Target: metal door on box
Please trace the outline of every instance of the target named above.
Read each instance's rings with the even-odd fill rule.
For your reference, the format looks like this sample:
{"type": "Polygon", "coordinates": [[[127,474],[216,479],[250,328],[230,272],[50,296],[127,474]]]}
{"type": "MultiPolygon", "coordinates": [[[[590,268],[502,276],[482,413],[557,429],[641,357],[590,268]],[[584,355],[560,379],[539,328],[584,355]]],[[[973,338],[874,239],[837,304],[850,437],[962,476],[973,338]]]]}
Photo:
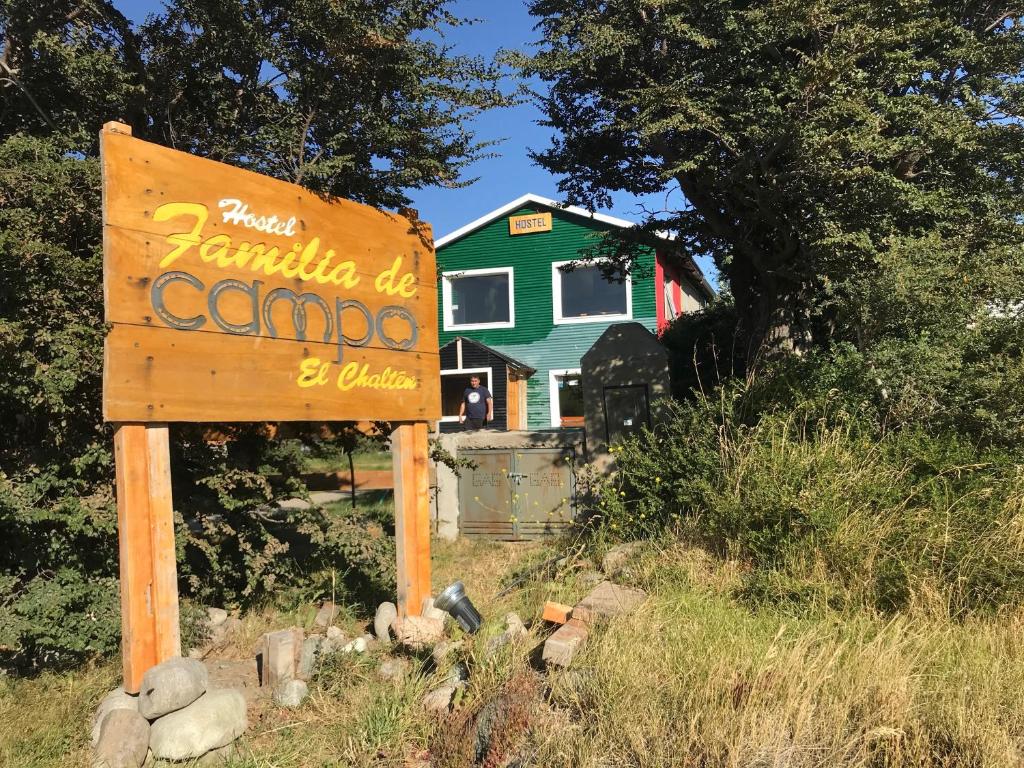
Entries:
{"type": "Polygon", "coordinates": [[[644,427],[650,427],[650,411],[647,385],[630,385],[626,386],[606,386],[603,391],[603,401],[606,429],[607,445],[614,445],[631,436],[640,434],[644,427]]]}
{"type": "Polygon", "coordinates": [[[575,507],[573,462],[575,457],[572,449],[524,448],[520,449],[481,449],[459,450],[459,456],[475,463],[477,469],[462,469],[459,480],[460,512],[460,531],[463,535],[508,540],[532,539],[559,533],[569,525],[574,517],[575,507]]]}

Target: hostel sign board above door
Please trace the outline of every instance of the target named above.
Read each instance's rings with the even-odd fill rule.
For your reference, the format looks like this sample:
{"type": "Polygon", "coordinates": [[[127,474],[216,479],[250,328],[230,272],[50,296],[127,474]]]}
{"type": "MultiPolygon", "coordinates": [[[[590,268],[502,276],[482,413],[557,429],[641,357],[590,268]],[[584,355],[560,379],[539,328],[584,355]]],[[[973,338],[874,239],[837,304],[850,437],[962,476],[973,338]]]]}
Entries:
{"type": "Polygon", "coordinates": [[[104,242],[104,299],[106,319],[112,326],[105,343],[103,417],[118,422],[344,420],[428,421],[440,418],[435,259],[430,225],[346,200],[325,200],[298,186],[132,138],[128,128],[109,123],[101,135],[104,242]]]}

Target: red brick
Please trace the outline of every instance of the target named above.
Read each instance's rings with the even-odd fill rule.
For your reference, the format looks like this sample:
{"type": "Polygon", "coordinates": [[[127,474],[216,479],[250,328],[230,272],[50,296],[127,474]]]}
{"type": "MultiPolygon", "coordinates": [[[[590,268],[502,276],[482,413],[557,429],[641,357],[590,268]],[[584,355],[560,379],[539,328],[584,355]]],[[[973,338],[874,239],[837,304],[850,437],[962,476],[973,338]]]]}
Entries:
{"type": "Polygon", "coordinates": [[[572,607],[567,605],[551,601],[545,603],[542,617],[544,621],[559,624],[564,624],[568,622],[572,615],[572,607]]]}
{"type": "Polygon", "coordinates": [[[545,663],[566,668],[590,633],[585,624],[576,619],[571,619],[553,634],[549,637],[545,643],[542,657],[545,663]]]}

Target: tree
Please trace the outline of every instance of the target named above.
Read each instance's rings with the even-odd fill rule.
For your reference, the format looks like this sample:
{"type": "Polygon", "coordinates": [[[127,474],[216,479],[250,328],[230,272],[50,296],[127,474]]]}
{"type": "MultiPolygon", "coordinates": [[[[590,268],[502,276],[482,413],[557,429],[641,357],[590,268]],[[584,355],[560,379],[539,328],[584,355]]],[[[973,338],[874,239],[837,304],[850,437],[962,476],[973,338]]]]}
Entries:
{"type": "MultiPolygon", "coordinates": [[[[473,114],[505,102],[497,87],[498,70],[484,60],[454,55],[442,39],[447,30],[464,22],[448,12],[446,0],[227,0],[172,0],[140,26],[133,25],[110,0],[0,0],[0,422],[0,539],[0,654],[25,663],[65,663],[117,647],[116,550],[111,433],[101,418],[102,313],[98,130],[108,120],[123,120],[141,138],[245,167],[333,195],[391,208],[408,204],[408,190],[434,185],[461,185],[460,172],[486,149],[468,127],[473,114]],[[65,611],[95,618],[71,628],[53,609],[57,595],[65,611]]],[[[257,601],[272,585],[307,574],[340,552],[349,562],[383,563],[387,538],[317,547],[309,554],[286,557],[297,534],[306,543],[323,544],[340,526],[317,510],[291,512],[288,520],[266,514],[279,498],[306,492],[298,478],[301,452],[270,438],[262,425],[220,426],[226,440],[211,443],[200,429],[184,426],[172,429],[175,508],[186,519],[177,527],[184,553],[182,591],[213,600],[257,601]]],[[[352,537],[367,527],[349,524],[342,535],[352,537]]]]}
{"type": "MultiPolygon", "coordinates": [[[[533,156],[544,168],[566,177],[559,186],[570,202],[600,208],[617,191],[644,194],[679,188],[686,204],[651,214],[634,239],[671,229],[680,254],[711,255],[731,291],[750,358],[784,350],[803,352],[845,340],[863,350],[894,333],[919,336],[932,320],[951,328],[972,324],[992,303],[1019,300],[1024,288],[1021,278],[1024,136],[1021,124],[1024,26],[1020,9],[994,2],[781,0],[753,3],[721,0],[532,0],[529,6],[543,34],[542,49],[523,66],[551,86],[540,101],[557,136],[549,148],[533,156]],[[909,286],[926,284],[931,292],[906,296],[909,286]]],[[[614,248],[620,260],[629,261],[629,242],[614,248]]]]}

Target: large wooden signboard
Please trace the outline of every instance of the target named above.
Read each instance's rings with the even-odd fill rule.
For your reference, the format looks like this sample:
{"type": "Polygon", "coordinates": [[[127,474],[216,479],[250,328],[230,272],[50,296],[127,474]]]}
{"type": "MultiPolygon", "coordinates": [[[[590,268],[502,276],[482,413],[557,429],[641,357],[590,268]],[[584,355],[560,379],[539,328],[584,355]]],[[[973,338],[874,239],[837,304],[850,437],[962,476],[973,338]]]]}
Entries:
{"type": "Polygon", "coordinates": [[[105,349],[104,414],[109,421],[435,420],[440,418],[435,262],[430,226],[346,200],[326,201],[295,185],[142,141],[120,132],[102,132],[104,207],[104,296],[107,321],[113,325],[105,349]]]}
{"type": "Polygon", "coordinates": [[[180,652],[167,422],[386,420],[396,426],[391,440],[395,486],[399,611],[414,616],[430,591],[427,421],[441,418],[435,262],[430,225],[345,200],[326,201],[295,185],[134,139],[129,126],[109,122],[101,131],[104,243],[104,306],[111,328],[105,343],[103,404],[105,419],[116,423],[115,435],[125,689],[136,693],[147,668],[180,652]]]}

